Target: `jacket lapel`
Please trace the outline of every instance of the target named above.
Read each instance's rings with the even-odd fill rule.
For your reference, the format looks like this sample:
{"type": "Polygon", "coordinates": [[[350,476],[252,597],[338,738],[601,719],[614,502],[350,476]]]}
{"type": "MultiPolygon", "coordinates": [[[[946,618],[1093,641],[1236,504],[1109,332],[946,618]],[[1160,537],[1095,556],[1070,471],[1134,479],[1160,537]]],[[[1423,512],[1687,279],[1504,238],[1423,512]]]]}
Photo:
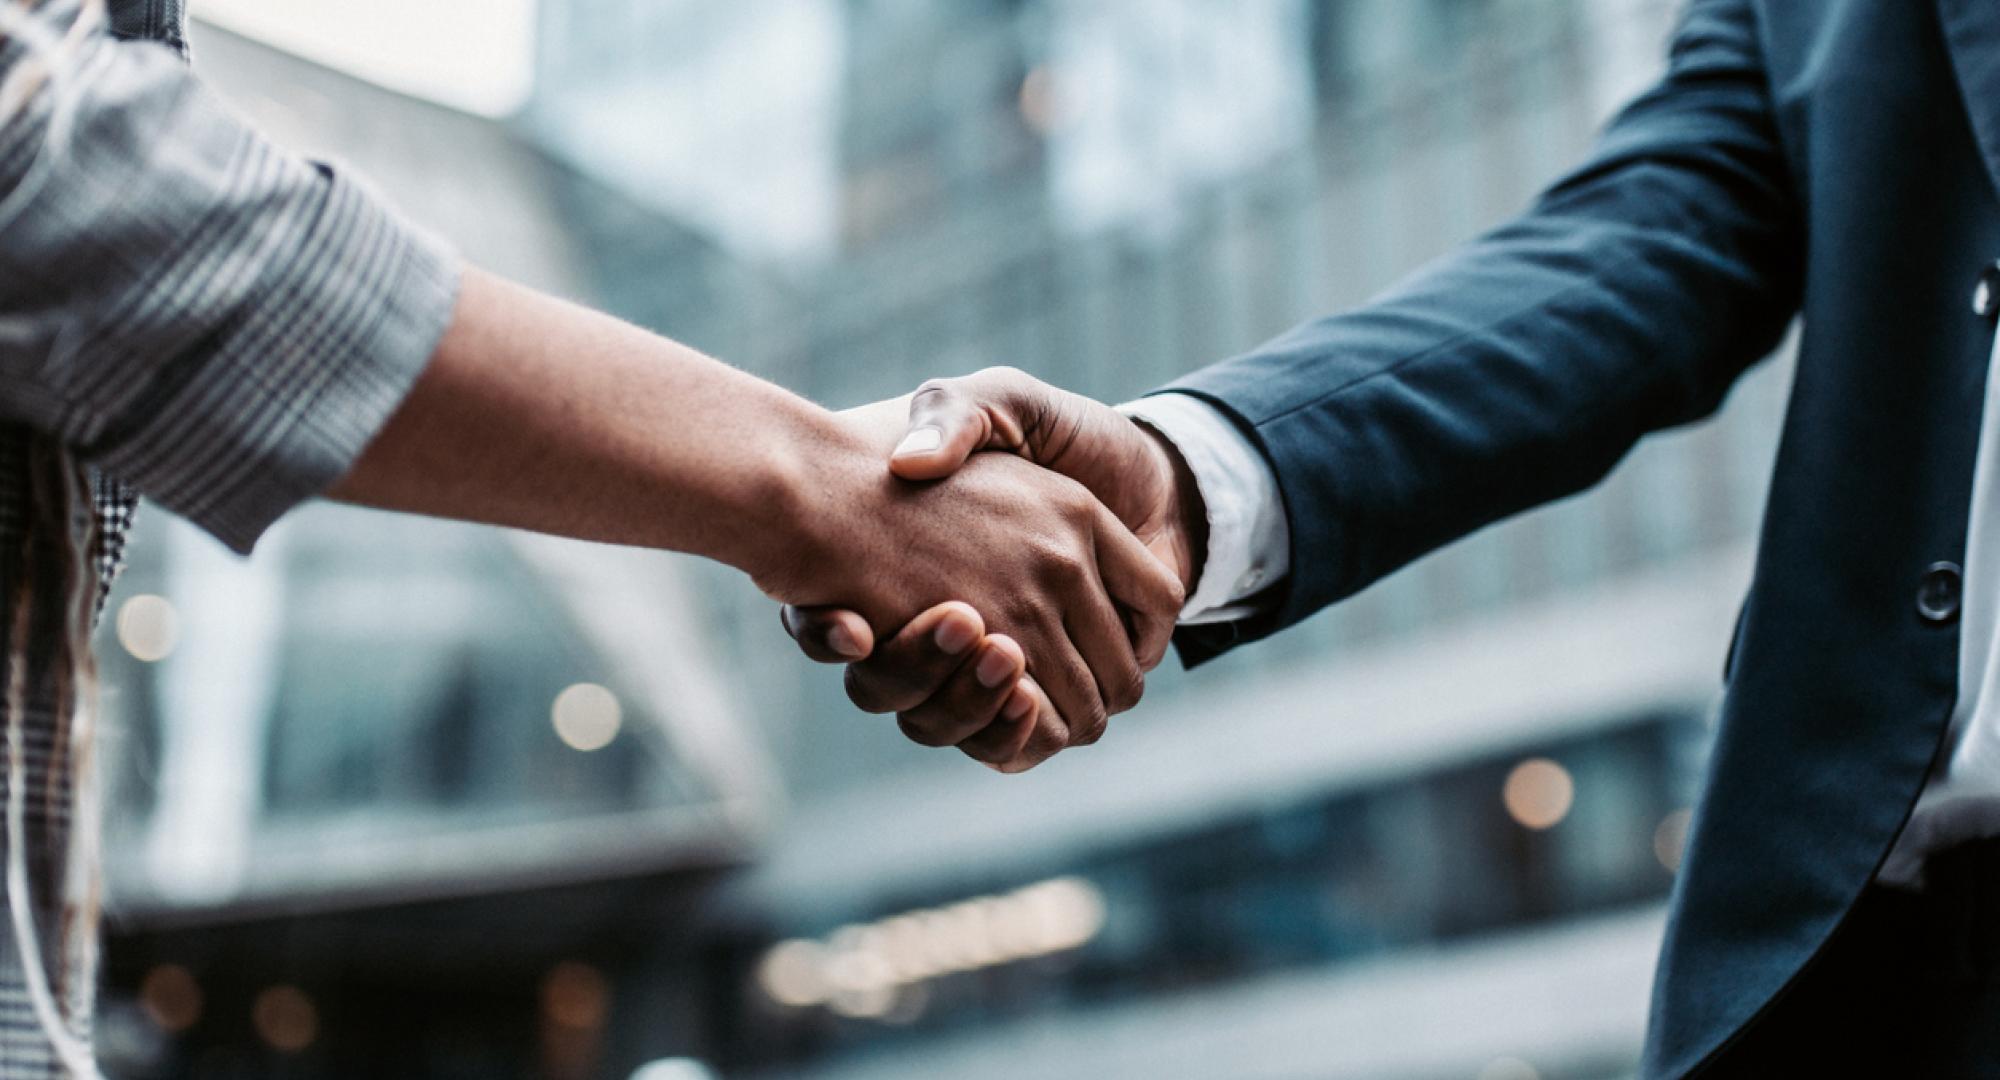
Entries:
{"type": "Polygon", "coordinates": [[[1944,37],[1989,178],[2000,190],[2000,0],[1939,0],[1944,37]]]}

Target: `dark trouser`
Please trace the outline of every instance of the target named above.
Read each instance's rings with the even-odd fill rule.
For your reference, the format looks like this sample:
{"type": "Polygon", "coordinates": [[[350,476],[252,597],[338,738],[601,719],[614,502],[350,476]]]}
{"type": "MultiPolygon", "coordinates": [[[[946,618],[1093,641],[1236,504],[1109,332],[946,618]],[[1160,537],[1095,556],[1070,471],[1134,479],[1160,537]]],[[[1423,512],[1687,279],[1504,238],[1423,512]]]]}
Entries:
{"type": "Polygon", "coordinates": [[[1943,852],[1929,861],[1923,893],[1871,887],[1822,954],[1703,1077],[1821,1077],[2000,1078],[2000,840],[1987,840],[1943,852]]]}

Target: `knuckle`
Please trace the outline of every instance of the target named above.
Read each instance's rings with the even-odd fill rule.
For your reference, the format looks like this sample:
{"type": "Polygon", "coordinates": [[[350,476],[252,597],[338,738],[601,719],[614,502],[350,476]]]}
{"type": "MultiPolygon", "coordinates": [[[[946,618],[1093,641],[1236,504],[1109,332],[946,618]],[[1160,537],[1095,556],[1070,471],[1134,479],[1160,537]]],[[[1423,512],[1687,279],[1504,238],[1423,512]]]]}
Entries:
{"type": "Polygon", "coordinates": [[[1053,715],[1040,720],[1033,737],[1026,741],[1018,758],[1030,765],[1038,765],[1077,744],[1077,728],[1067,715],[1053,715]]]}
{"type": "Polygon", "coordinates": [[[1029,378],[1025,371],[1010,365],[994,365],[980,369],[970,377],[982,383],[1006,385],[1016,385],[1029,378]]]}
{"type": "Polygon", "coordinates": [[[1099,504],[1097,498],[1084,486],[1066,477],[1057,476],[1064,482],[1051,485],[1049,501],[1070,523],[1086,526],[1093,525],[1099,504]]]}
{"type": "Polygon", "coordinates": [[[1113,714],[1128,711],[1137,705],[1143,697],[1145,682],[1144,673],[1135,669],[1113,679],[1106,689],[1105,700],[1107,712],[1113,714]]]}
{"type": "Polygon", "coordinates": [[[1068,741],[1069,745],[1085,746],[1094,744],[1101,739],[1108,727],[1109,714],[1104,710],[1100,708],[1091,710],[1082,717],[1078,726],[1070,731],[1068,741]]]}
{"type": "Polygon", "coordinates": [[[1033,763],[1038,763],[1056,754],[1070,744],[1072,740],[1068,729],[1058,724],[1043,724],[1038,726],[1025,745],[1021,756],[1033,763]]]}
{"type": "Polygon", "coordinates": [[[1038,558],[1041,570],[1050,580],[1067,583],[1079,580],[1085,576],[1087,571],[1086,563],[1082,553],[1068,545],[1060,543],[1049,543],[1041,549],[1038,558]]]}
{"type": "Polygon", "coordinates": [[[956,384],[958,380],[949,378],[933,378],[921,383],[912,395],[912,406],[935,406],[945,404],[956,396],[956,384]]]}

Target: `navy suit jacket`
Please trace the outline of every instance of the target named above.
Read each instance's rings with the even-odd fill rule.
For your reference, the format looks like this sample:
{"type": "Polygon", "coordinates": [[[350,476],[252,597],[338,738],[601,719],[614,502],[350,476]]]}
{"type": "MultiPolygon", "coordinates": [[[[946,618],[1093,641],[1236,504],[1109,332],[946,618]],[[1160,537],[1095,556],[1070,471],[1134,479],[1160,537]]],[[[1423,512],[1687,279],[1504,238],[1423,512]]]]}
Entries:
{"type": "Polygon", "coordinates": [[[1710,414],[1739,375],[1773,348],[1795,315],[1804,315],[1801,349],[1750,589],[1738,629],[1716,748],[1671,906],[1644,1060],[1647,1077],[1681,1076],[1727,1062],[1727,1044],[1793,980],[1855,904],[1905,820],[1939,749],[1956,691],[1957,626],[1951,615],[1952,564],[1962,563],[1979,420],[1994,326],[1970,307],[1975,280],[2000,251],[2000,0],[1694,0],[1675,35],[1668,75],[1614,119],[1587,162],[1551,187],[1528,211],[1356,311],[1306,324],[1249,354],[1200,371],[1166,389],[1202,397],[1237,422],[1273,465],[1291,521],[1291,575],[1271,613],[1239,624],[1182,631],[1181,649],[1194,661],[1293,624],[1455,537],[1597,482],[1644,434],[1710,414]]]}

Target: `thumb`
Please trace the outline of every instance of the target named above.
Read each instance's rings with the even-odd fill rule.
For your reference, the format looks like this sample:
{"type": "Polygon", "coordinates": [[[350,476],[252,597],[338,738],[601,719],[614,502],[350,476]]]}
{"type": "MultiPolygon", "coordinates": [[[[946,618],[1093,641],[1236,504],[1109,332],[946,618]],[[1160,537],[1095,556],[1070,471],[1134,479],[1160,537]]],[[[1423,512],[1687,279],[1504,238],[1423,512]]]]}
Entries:
{"type": "Polygon", "coordinates": [[[803,652],[812,660],[824,663],[851,663],[866,659],[874,650],[875,643],[872,628],[858,613],[830,606],[808,607],[786,605],[780,611],[781,624],[803,652]]]}
{"type": "Polygon", "coordinates": [[[907,480],[928,480],[946,477],[960,468],[972,453],[985,449],[1016,449],[1022,444],[1023,422],[1019,413],[1033,405],[1031,396],[1024,393],[1023,380],[1007,369],[991,369],[961,378],[927,381],[911,398],[907,433],[892,453],[890,465],[892,473],[907,480]]]}

